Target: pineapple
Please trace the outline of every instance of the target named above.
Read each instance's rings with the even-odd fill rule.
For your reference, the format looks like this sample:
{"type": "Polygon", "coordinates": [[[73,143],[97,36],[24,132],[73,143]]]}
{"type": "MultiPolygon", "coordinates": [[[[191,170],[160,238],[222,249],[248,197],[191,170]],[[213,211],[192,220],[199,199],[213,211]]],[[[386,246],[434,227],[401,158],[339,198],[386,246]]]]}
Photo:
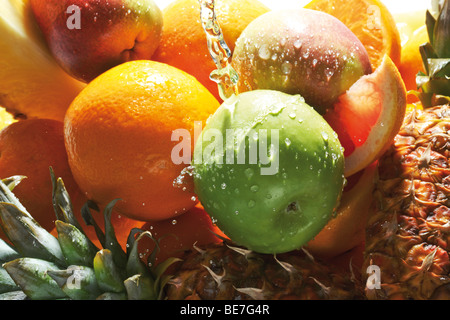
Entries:
{"type": "Polygon", "coordinates": [[[171,300],[315,300],[360,300],[365,298],[363,287],[357,277],[351,273],[337,272],[332,267],[315,260],[307,251],[300,250],[278,255],[259,254],[225,241],[221,244],[215,244],[200,248],[195,247],[186,253],[182,263],[175,264],[172,277],[166,288],[166,299],[171,300]]]}
{"type": "Polygon", "coordinates": [[[21,204],[12,192],[14,188],[24,177],[18,176],[0,180],[0,224],[11,243],[0,239],[0,300],[21,299],[49,300],[56,299],[86,300],[90,299],[107,300],[156,300],[162,298],[162,289],[169,279],[163,272],[177,259],[170,259],[153,268],[141,260],[136,244],[142,237],[151,235],[136,229],[130,231],[126,253],[117,241],[110,220],[111,211],[117,199],[104,209],[105,221],[105,234],[95,223],[90,214],[90,208],[96,208],[87,204],[83,209],[83,217],[89,224],[93,224],[104,249],[98,249],[84,233],[79,223],[74,217],[69,196],[61,179],[56,179],[51,170],[51,176],[54,183],[53,202],[57,218],[55,223],[58,234],[57,238],[41,227],[21,204]]]}
{"type": "Polygon", "coordinates": [[[434,11],[427,11],[427,24],[430,42],[420,47],[427,74],[419,73],[417,77],[418,94],[422,101],[407,113],[402,127],[391,148],[379,161],[379,181],[376,188],[374,212],[370,216],[366,230],[366,241],[364,270],[363,274],[367,283],[366,294],[368,299],[450,299],[450,261],[449,257],[450,245],[450,108],[449,102],[450,86],[450,2],[446,0],[440,7],[437,0],[433,4],[434,11]]]}

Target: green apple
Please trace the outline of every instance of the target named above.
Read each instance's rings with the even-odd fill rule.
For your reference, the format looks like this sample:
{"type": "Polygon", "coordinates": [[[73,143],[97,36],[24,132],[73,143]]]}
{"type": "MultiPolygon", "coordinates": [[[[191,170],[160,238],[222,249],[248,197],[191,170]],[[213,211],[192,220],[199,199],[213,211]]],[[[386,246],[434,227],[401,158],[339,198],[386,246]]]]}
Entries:
{"type": "Polygon", "coordinates": [[[324,12],[301,8],[289,10],[275,10],[260,16],[251,22],[244,30],[238,39],[233,53],[232,64],[239,75],[239,92],[257,89],[270,89],[292,94],[301,94],[309,105],[313,106],[319,113],[324,114],[328,108],[332,107],[337,98],[362,76],[371,73],[372,69],[366,49],[352,31],[336,18],[324,12]]]}
{"type": "Polygon", "coordinates": [[[301,247],[314,237],[327,223],[338,206],[344,184],[344,159],[342,147],[335,133],[319,113],[305,103],[301,95],[292,95],[272,90],[253,90],[227,99],[211,117],[196,142],[193,159],[195,192],[204,207],[223,232],[235,242],[257,252],[264,253],[278,253],[290,251],[301,247]]]}

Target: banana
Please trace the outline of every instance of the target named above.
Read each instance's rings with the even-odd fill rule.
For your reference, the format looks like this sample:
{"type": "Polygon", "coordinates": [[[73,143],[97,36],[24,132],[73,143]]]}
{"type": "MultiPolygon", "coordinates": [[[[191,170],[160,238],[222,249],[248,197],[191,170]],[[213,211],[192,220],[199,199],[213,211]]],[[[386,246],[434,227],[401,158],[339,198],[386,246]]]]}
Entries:
{"type": "Polygon", "coordinates": [[[34,20],[28,0],[0,0],[0,105],[16,117],[35,118],[49,118],[63,121],[66,109],[79,92],[84,88],[85,84],[69,76],[57,63],[51,54],[39,29],[34,20]]]}

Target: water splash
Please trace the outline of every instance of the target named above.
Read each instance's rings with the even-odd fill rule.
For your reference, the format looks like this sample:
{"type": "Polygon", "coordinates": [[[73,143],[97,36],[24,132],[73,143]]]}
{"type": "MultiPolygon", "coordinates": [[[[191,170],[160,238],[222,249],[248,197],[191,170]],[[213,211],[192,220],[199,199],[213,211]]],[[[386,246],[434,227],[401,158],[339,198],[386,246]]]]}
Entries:
{"type": "Polygon", "coordinates": [[[224,39],[221,29],[216,17],[215,10],[215,0],[199,0],[200,8],[200,19],[207,38],[207,46],[211,56],[217,68],[210,75],[210,79],[217,83],[218,85],[220,97],[225,100],[233,95],[238,95],[237,84],[239,77],[237,72],[231,67],[230,60],[232,54],[224,39]]]}

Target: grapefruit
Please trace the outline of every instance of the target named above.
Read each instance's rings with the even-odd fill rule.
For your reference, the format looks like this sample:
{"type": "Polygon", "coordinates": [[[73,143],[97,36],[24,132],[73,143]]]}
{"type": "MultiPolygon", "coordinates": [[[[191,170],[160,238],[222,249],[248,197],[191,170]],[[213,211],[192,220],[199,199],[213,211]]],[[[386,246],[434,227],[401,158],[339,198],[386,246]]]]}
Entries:
{"type": "Polygon", "coordinates": [[[367,167],[381,156],[391,144],[401,125],[405,114],[406,106],[406,87],[396,66],[389,56],[385,55],[379,67],[371,74],[362,77],[352,85],[348,91],[340,96],[334,107],[328,110],[324,117],[337,134],[344,149],[345,163],[345,176],[348,177],[367,167]]]}

